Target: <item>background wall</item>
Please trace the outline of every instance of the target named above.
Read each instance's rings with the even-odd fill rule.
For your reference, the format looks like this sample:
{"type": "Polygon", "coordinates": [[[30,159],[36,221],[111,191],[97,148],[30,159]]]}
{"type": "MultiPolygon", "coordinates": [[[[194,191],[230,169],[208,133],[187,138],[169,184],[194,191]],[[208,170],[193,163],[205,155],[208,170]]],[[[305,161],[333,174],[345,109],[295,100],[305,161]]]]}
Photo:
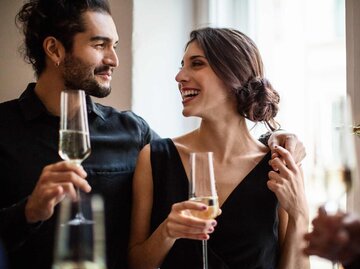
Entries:
{"type": "MultiPolygon", "coordinates": [[[[360,18],[360,2],[357,0],[346,0],[346,24],[347,46],[347,90],[352,99],[353,119],[354,125],[360,125],[360,93],[359,89],[360,79],[360,18]]],[[[353,183],[353,187],[349,199],[349,209],[360,215],[360,191],[359,168],[358,173],[353,183]]],[[[360,168],[360,138],[356,137],[356,151],[358,154],[357,158],[358,166],[356,167],[360,168]]]]}
{"type": "Polygon", "coordinates": [[[181,60],[183,55],[185,44],[188,39],[189,33],[193,27],[194,22],[193,3],[198,1],[186,0],[135,0],[134,3],[133,62],[133,102],[132,108],[136,113],[140,115],[162,136],[171,137],[179,135],[194,127],[197,123],[197,119],[191,118],[184,118],[181,113],[182,109],[182,100],[175,80],[175,76],[179,70],[181,60]]]}
{"type": "Polygon", "coordinates": [[[24,62],[18,52],[18,49],[21,43],[21,36],[15,25],[15,16],[19,8],[22,4],[23,0],[0,0],[0,28],[1,44],[2,42],[0,53],[0,79],[1,83],[0,92],[0,102],[12,99],[18,97],[20,93],[24,90],[28,82],[34,80],[32,68],[24,62]]]}

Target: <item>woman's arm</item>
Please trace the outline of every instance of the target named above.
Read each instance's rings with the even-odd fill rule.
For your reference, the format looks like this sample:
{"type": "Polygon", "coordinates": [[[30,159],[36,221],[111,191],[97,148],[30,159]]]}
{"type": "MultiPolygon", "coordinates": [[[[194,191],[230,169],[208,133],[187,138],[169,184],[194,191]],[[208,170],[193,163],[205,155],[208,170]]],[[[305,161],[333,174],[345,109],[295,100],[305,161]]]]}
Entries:
{"type": "Polygon", "coordinates": [[[278,199],[280,204],[279,215],[279,234],[281,253],[278,269],[284,269],[288,268],[297,269],[305,269],[310,268],[309,258],[302,254],[302,250],[304,246],[303,235],[307,232],[308,226],[308,210],[304,190],[303,174],[301,168],[296,164],[288,151],[283,148],[278,146],[276,147],[276,151],[280,158],[277,157],[271,160],[271,166],[273,167],[274,171],[269,172],[268,188],[274,192],[278,199]]]}
{"type": "Polygon", "coordinates": [[[309,258],[302,254],[302,249],[304,246],[302,238],[307,231],[307,218],[300,218],[296,220],[288,216],[288,215],[282,208],[278,210],[281,212],[279,216],[280,218],[280,222],[286,227],[285,232],[283,235],[283,239],[280,243],[280,257],[278,269],[283,269],[290,268],[299,269],[306,269],[310,268],[309,258]]]}
{"type": "Polygon", "coordinates": [[[154,240],[148,240],[151,242],[144,243],[149,236],[150,230],[150,223],[153,200],[153,194],[152,173],[150,161],[150,147],[148,144],[140,153],[138,159],[133,179],[133,196],[132,207],[131,228],[129,248],[129,264],[130,268],[157,268],[174,242],[174,240],[168,240],[161,234],[161,230],[159,228],[155,239],[161,240],[162,248],[151,246],[155,243],[154,240]],[[143,257],[140,260],[139,257],[143,257]]]}
{"type": "Polygon", "coordinates": [[[186,201],[179,203],[173,205],[170,213],[165,221],[150,235],[150,224],[153,201],[153,188],[152,171],[150,159],[150,147],[148,144],[140,153],[134,175],[133,182],[133,197],[131,227],[129,250],[129,264],[130,268],[139,269],[146,268],[151,269],[160,267],[167,254],[175,242],[177,238],[204,239],[209,239],[208,233],[212,232],[216,224],[216,220],[203,220],[192,217],[187,213],[190,209],[197,210],[207,210],[206,206],[200,203],[186,201]]]}

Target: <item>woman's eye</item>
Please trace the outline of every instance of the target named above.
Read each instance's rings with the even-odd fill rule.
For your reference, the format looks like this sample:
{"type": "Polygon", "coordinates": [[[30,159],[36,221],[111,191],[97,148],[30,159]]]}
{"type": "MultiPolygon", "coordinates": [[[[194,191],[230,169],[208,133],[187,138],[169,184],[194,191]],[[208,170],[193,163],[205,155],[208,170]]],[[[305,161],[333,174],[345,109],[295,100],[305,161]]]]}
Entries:
{"type": "Polygon", "coordinates": [[[200,61],[193,61],[192,64],[193,67],[201,66],[204,64],[200,61]]]}

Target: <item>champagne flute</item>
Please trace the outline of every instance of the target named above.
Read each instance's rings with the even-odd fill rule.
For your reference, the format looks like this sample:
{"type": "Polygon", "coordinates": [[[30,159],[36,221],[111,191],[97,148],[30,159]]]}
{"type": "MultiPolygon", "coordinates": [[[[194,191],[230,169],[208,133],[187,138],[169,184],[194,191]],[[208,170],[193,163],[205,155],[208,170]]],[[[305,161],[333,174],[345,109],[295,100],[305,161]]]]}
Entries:
{"type": "Polygon", "coordinates": [[[103,198],[98,195],[86,195],[78,202],[82,204],[83,213],[86,218],[92,222],[82,223],[78,225],[69,224],[69,218],[71,220],[73,211],[77,210],[77,206],[67,196],[61,203],[60,212],[57,224],[55,241],[53,269],[106,269],[105,248],[104,212],[103,198]]]}
{"type": "MultiPolygon", "coordinates": [[[[68,161],[75,163],[77,165],[81,165],[82,161],[86,159],[90,154],[91,150],[90,145],[90,140],[87,115],[86,100],[84,91],[80,90],[63,90],[61,93],[61,112],[59,138],[59,154],[62,159],[68,161]]],[[[75,216],[69,223],[76,224],[87,222],[83,215],[80,202],[78,201],[78,211],[75,216]]],[[[81,193],[78,187],[77,190],[77,200],[81,199],[81,193]]]]}
{"type": "MultiPolygon", "coordinates": [[[[318,128],[315,131],[317,135],[315,142],[314,166],[315,174],[314,180],[321,184],[323,191],[323,206],[328,214],[335,214],[340,211],[346,212],[347,203],[347,195],[351,187],[354,177],[356,162],[355,150],[351,126],[352,122],[351,117],[351,113],[350,98],[335,96],[328,99],[324,98],[318,108],[318,119],[316,123],[318,128]]],[[[339,268],[337,262],[332,263],[333,268],[339,268]]]]}
{"type": "MultiPolygon", "coordinates": [[[[216,192],[214,172],[213,163],[213,152],[202,152],[198,153],[190,153],[190,165],[191,169],[189,189],[189,200],[206,204],[209,208],[205,211],[191,210],[191,214],[196,217],[204,219],[209,219],[214,218],[217,216],[219,208],[217,192],[216,192]]],[[[207,244],[207,240],[202,240],[202,251],[203,269],[208,269],[207,244]]]]}
{"type": "Polygon", "coordinates": [[[317,122],[317,135],[315,149],[314,166],[317,171],[316,176],[321,183],[325,194],[325,202],[324,206],[326,211],[330,214],[334,214],[339,210],[346,210],[346,195],[350,190],[356,163],[356,158],[354,146],[353,136],[350,129],[351,124],[350,101],[344,97],[335,96],[326,101],[325,99],[319,109],[319,119],[317,122]]]}

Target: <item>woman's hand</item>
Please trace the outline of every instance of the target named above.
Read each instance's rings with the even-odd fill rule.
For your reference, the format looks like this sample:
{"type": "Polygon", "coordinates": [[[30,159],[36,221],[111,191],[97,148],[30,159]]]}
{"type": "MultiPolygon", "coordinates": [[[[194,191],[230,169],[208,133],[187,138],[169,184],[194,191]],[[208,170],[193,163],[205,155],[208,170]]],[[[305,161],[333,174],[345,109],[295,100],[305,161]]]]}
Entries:
{"type": "Polygon", "coordinates": [[[299,165],[306,155],[306,151],[304,146],[303,144],[298,138],[295,134],[290,133],[283,131],[276,131],[271,134],[268,141],[268,145],[273,154],[276,153],[276,146],[280,146],[284,148],[289,152],[293,159],[294,159],[295,163],[299,165]]]}
{"type": "Polygon", "coordinates": [[[292,217],[296,220],[300,216],[308,217],[308,212],[304,188],[302,169],[296,164],[289,151],[280,146],[275,146],[275,157],[268,162],[274,170],[269,172],[269,180],[267,184],[270,190],[274,192],[277,197],[282,208],[288,213],[289,217],[292,217]]]}
{"type": "Polygon", "coordinates": [[[215,219],[202,219],[192,216],[191,211],[206,211],[208,207],[204,204],[198,202],[188,201],[177,203],[172,206],[172,210],[163,224],[165,235],[170,238],[174,239],[183,238],[199,240],[205,240],[209,239],[209,234],[213,232],[215,227],[217,223],[215,219]]]}

